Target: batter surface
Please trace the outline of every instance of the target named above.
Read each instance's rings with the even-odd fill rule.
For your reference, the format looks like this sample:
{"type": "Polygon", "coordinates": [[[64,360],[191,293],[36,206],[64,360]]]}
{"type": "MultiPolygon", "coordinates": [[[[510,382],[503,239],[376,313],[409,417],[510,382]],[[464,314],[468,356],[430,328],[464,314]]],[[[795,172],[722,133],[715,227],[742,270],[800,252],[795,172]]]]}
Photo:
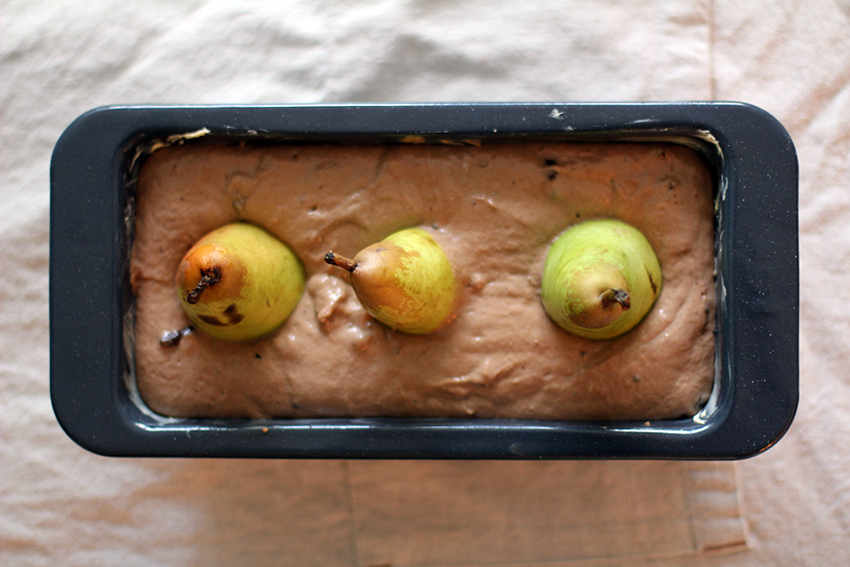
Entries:
{"type": "Polygon", "coordinates": [[[142,166],[138,182],[130,280],[136,297],[135,358],[138,389],[144,402],[158,414],[181,417],[247,417],[460,416],[547,419],[663,419],[694,415],[709,396],[714,376],[713,190],[711,172],[697,152],[674,144],[485,143],[480,145],[440,145],[436,144],[232,146],[197,144],[157,149],[142,166]],[[173,348],[159,344],[163,333],[189,325],[176,296],[175,273],[180,260],[195,241],[214,228],[238,220],[253,221],[285,241],[303,261],[308,276],[305,293],[292,316],[272,336],[250,343],[227,343],[195,331],[173,348]],[[652,311],[636,329],[612,341],[592,341],[572,336],[552,323],[541,307],[538,287],[549,244],[572,224],[597,217],[616,217],[640,228],[653,246],[663,269],[664,287],[652,311]],[[444,248],[462,283],[462,299],[453,323],[429,336],[395,333],[369,317],[358,302],[344,272],[322,260],[328,249],[350,257],[396,230],[424,226],[444,248]]]}

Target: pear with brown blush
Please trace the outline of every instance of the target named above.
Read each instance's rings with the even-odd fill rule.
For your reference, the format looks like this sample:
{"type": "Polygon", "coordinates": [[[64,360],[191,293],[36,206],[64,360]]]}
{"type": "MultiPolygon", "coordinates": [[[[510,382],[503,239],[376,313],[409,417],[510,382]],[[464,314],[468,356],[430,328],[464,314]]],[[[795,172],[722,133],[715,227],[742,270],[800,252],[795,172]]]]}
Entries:
{"type": "Polygon", "coordinates": [[[325,262],[349,270],[351,284],[361,304],[371,316],[393,329],[412,334],[427,334],[437,330],[452,320],[455,308],[458,284],[452,267],[443,250],[430,234],[421,228],[410,228],[392,234],[382,241],[365,248],[352,258],[347,258],[331,251],[325,255],[325,262]]]}
{"type": "Polygon", "coordinates": [[[237,222],[216,229],[199,240],[185,255],[178,268],[176,280],[179,300],[188,317],[197,328],[216,338],[234,341],[257,339],[274,331],[287,319],[301,299],[305,283],[305,274],[300,261],[290,248],[277,238],[258,226],[244,222],[237,222]]]}
{"type": "Polygon", "coordinates": [[[616,219],[600,219],[583,222],[570,228],[560,235],[551,246],[546,259],[542,279],[541,293],[544,309],[551,319],[562,328],[579,336],[592,339],[608,339],[624,334],[639,324],[651,309],[661,291],[662,275],[658,260],[649,242],[637,228],[616,219]]]}

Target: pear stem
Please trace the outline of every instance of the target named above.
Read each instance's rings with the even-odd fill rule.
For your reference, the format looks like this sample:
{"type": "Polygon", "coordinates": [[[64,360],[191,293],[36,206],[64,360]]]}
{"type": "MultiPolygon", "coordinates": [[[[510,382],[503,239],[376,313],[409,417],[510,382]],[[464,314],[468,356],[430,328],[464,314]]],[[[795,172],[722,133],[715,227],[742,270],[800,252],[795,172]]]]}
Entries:
{"type": "Polygon", "coordinates": [[[209,270],[201,270],[201,278],[195,287],[187,296],[187,303],[193,305],[197,303],[204,290],[220,281],[221,277],[221,271],[217,268],[209,270]]]}
{"type": "Polygon", "coordinates": [[[333,251],[329,251],[324,257],[325,262],[345,269],[352,273],[358,264],[353,260],[335,253],[333,251]]]}
{"type": "Polygon", "coordinates": [[[603,307],[607,307],[613,303],[617,303],[621,306],[623,310],[628,310],[630,307],[630,298],[628,293],[622,289],[611,288],[602,293],[600,297],[603,307]]]}

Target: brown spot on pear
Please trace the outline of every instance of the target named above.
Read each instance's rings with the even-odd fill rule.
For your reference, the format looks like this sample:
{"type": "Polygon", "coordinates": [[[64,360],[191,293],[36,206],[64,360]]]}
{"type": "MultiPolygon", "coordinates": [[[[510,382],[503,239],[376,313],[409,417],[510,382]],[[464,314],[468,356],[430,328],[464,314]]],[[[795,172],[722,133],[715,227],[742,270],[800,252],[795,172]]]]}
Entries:
{"type": "Polygon", "coordinates": [[[608,339],[624,334],[642,321],[654,304],[660,292],[662,279],[660,266],[651,245],[638,229],[616,219],[597,219],[583,222],[568,229],[557,238],[550,248],[544,268],[541,289],[543,307],[551,319],[562,328],[579,336],[592,339],[608,339]]]}
{"type": "Polygon", "coordinates": [[[436,331],[452,320],[456,305],[458,283],[451,265],[443,250],[430,234],[421,228],[410,228],[392,234],[383,241],[364,248],[352,260],[330,251],[324,258],[327,263],[349,270],[351,284],[361,304],[370,315],[393,329],[412,334],[426,334],[436,331]]]}
{"type": "Polygon", "coordinates": [[[301,262],[290,248],[274,236],[258,226],[244,222],[237,222],[216,229],[199,240],[186,254],[178,267],[176,279],[179,300],[186,314],[199,329],[214,337],[227,340],[253,340],[268,334],[280,326],[291,314],[303,294],[305,276],[301,262]]]}

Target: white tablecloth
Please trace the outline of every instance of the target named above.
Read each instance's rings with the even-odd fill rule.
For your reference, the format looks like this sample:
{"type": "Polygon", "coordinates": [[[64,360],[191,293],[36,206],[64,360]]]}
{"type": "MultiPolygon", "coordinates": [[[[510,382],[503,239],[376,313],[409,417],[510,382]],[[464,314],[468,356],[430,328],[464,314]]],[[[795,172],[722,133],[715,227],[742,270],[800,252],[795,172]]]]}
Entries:
{"type": "Polygon", "coordinates": [[[415,0],[282,2],[58,0],[1,0],[0,5],[0,441],[0,562],[4,565],[86,565],[499,566],[847,565],[850,559],[850,288],[850,6],[849,0],[783,1],[603,1],[415,0]],[[54,418],[48,392],[49,159],[55,142],[68,123],[86,110],[104,104],[468,101],[740,100],[761,106],[785,124],[796,144],[800,160],[801,402],[790,433],[765,454],[737,463],[623,462],[397,462],[110,459],[89,454],[64,435],[54,418]]]}

